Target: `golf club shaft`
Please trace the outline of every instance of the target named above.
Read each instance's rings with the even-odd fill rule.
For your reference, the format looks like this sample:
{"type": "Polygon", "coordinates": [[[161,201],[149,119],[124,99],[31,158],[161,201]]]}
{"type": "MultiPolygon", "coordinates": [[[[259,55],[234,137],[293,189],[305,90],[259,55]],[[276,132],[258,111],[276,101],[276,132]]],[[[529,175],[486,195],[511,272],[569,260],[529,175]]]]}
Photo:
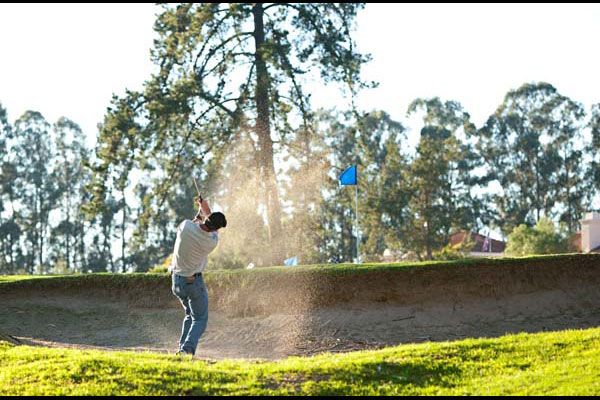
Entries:
{"type": "Polygon", "coordinates": [[[199,197],[201,198],[200,192],[195,178],[192,174],[192,177],[194,181],[195,186],[199,197]]]}

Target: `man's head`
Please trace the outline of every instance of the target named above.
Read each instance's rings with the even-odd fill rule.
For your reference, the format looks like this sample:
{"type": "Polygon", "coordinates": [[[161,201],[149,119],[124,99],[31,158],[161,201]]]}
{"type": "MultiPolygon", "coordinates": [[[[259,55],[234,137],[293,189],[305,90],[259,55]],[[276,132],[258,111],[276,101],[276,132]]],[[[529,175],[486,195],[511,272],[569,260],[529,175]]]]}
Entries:
{"type": "Polygon", "coordinates": [[[210,215],[204,222],[204,223],[208,229],[209,228],[211,231],[220,229],[227,226],[227,221],[224,215],[220,212],[214,212],[210,214],[210,215]]]}

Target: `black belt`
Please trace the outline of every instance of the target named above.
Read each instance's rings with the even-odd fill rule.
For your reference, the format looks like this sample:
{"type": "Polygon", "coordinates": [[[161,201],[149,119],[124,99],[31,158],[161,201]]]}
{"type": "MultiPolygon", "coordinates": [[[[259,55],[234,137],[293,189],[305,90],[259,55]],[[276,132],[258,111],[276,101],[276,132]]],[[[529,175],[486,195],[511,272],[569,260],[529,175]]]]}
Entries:
{"type": "Polygon", "coordinates": [[[197,273],[190,276],[179,275],[177,276],[181,276],[186,278],[195,277],[193,278],[198,277],[202,277],[202,273],[200,272],[201,273],[197,273]]]}

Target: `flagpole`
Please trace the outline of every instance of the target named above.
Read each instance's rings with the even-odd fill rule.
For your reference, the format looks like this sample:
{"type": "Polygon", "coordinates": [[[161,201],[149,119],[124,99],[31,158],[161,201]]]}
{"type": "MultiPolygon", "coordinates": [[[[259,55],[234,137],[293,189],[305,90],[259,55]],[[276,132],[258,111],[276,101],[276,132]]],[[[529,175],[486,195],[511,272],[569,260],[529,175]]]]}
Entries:
{"type": "Polygon", "coordinates": [[[359,233],[358,214],[358,182],[355,186],[356,200],[356,237],[357,243],[356,241],[357,255],[357,259],[356,263],[360,263],[360,256],[359,247],[360,237],[359,233]]]}
{"type": "Polygon", "coordinates": [[[355,185],[356,207],[356,221],[355,225],[356,233],[356,263],[360,263],[360,248],[359,250],[360,237],[358,219],[359,221],[358,212],[358,191],[357,170],[356,172],[357,166],[355,165],[346,169],[342,174],[339,179],[341,185],[355,185]]]}

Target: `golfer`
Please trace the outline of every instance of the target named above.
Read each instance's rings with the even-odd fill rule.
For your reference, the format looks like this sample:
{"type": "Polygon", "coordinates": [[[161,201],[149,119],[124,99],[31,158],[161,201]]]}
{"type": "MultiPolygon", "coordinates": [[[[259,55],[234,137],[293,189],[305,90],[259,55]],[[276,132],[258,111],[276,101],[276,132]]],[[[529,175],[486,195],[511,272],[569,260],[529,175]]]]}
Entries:
{"type": "Polygon", "coordinates": [[[202,274],[207,265],[208,255],[218,245],[218,230],[227,225],[226,217],[220,212],[212,213],[206,201],[200,197],[196,197],[196,201],[200,209],[193,220],[185,220],[177,227],[177,234],[171,266],[172,278],[172,292],[181,302],[185,310],[181,336],[179,343],[179,349],[176,354],[187,354],[194,355],[200,338],[206,329],[208,317],[208,296],[202,274]]]}

